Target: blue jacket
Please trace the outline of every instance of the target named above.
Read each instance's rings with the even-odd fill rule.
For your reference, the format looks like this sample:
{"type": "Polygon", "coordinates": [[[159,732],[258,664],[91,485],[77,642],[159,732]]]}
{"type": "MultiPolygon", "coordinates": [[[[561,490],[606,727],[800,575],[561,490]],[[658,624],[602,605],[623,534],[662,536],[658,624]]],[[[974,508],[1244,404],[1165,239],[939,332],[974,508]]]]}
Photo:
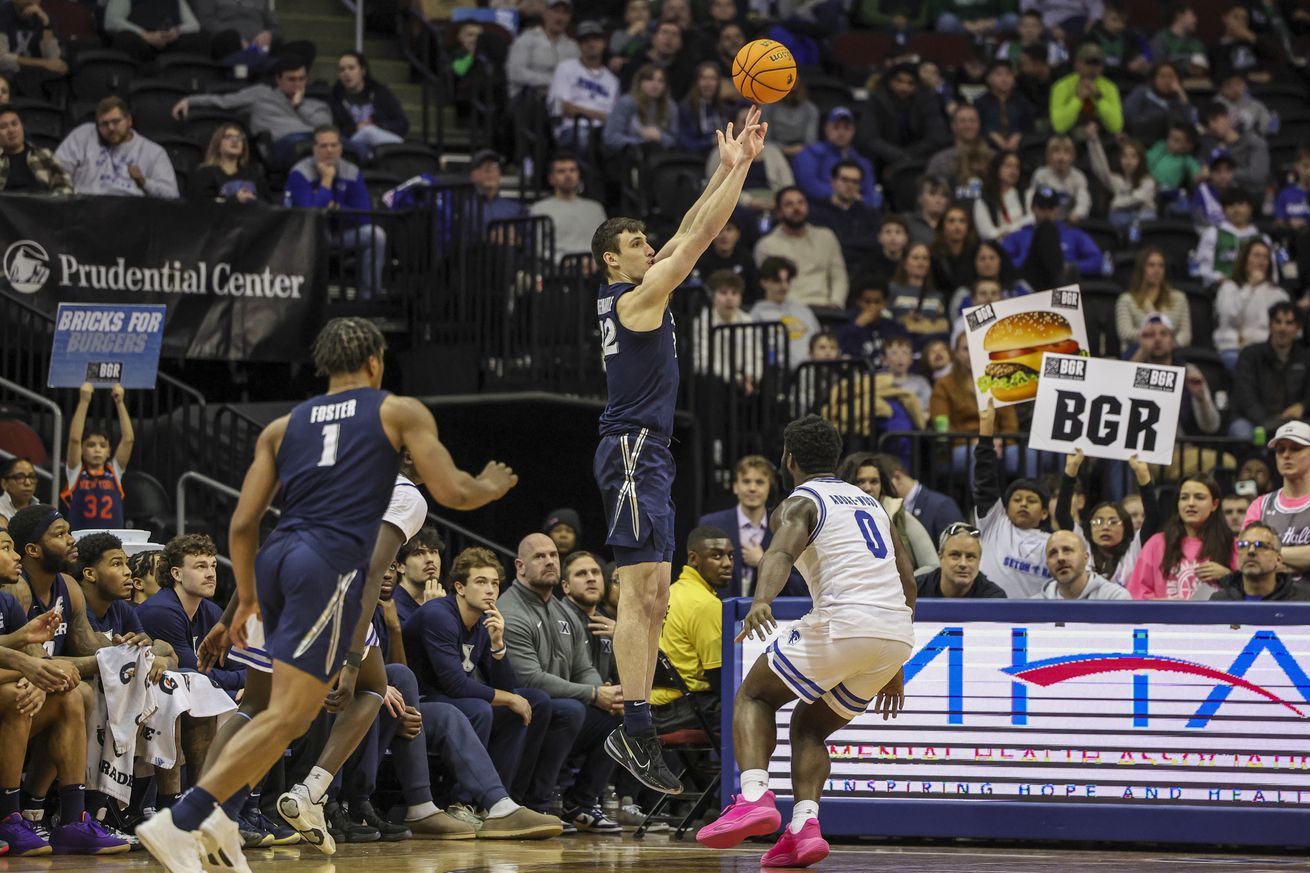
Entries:
{"type": "MultiPolygon", "coordinates": [[[[1103,254],[1092,238],[1082,231],[1064,222],[1057,221],[1056,225],[1059,233],[1063,257],[1066,263],[1075,265],[1083,276],[1101,276],[1103,272],[1103,254]]],[[[1033,237],[1035,225],[1028,225],[1008,235],[1001,244],[1016,268],[1021,268],[1026,261],[1033,237]]]]}
{"type": "Polygon", "coordinates": [[[915,498],[911,514],[921,523],[928,532],[935,546],[943,530],[952,523],[966,520],[964,514],[954,499],[947,495],[933,490],[921,485],[918,493],[915,498]]]}
{"type": "MultiPolygon", "coordinates": [[[[736,597],[742,590],[742,581],[745,565],[742,555],[740,534],[737,518],[737,509],[735,505],[730,508],[701,516],[697,526],[712,526],[720,528],[726,533],[734,548],[732,590],[725,596],[736,597]]],[[[802,576],[794,568],[782,592],[782,596],[809,597],[809,590],[802,576]]],[[[772,533],[768,526],[766,517],[765,531],[761,543],[761,548],[767,550],[772,540],[772,533]]],[[[755,593],[753,584],[745,596],[750,596],[755,593]]]]}
{"type": "MultiPolygon", "coordinates": [[[[359,210],[372,210],[372,203],[360,169],[350,161],[340,160],[331,187],[320,186],[318,169],[312,156],[303,159],[294,166],[287,177],[284,194],[284,206],[325,209],[334,204],[338,209],[359,210]]],[[[358,216],[336,218],[341,225],[358,225],[368,223],[365,218],[358,216]]]]}
{"type": "Polygon", "coordinates": [[[507,654],[499,660],[492,657],[489,633],[480,620],[470,629],[465,626],[453,594],[426,602],[402,626],[407,660],[417,679],[421,695],[439,694],[452,698],[473,698],[492,702],[495,689],[512,691],[518,682],[507,654]]]}
{"type": "Polygon", "coordinates": [[[874,168],[869,160],[861,155],[852,147],[848,147],[845,154],[824,139],[805,147],[793,160],[795,181],[811,202],[829,200],[832,195],[832,169],[841,160],[851,160],[860,165],[863,172],[863,181],[861,187],[861,197],[864,204],[876,209],[882,206],[876,192],[874,168]]]}
{"type": "MultiPolygon", "coordinates": [[[[223,609],[211,600],[205,599],[201,601],[194,616],[189,618],[173,588],[163,588],[137,607],[137,616],[145,633],[156,639],[168,642],[177,653],[179,670],[196,672],[198,667],[196,646],[222,617],[223,609]]],[[[245,686],[245,669],[223,669],[215,667],[208,674],[219,687],[227,691],[237,691],[245,686]]]]}

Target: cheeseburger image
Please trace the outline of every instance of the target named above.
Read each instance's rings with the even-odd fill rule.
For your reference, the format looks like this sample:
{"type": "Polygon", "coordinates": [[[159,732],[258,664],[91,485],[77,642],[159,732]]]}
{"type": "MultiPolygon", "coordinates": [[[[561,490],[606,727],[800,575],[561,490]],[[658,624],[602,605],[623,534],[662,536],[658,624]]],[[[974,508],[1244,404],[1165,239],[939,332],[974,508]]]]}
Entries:
{"type": "Polygon", "coordinates": [[[980,393],[990,393],[997,400],[1007,402],[1031,401],[1036,394],[1042,356],[1045,352],[1075,355],[1081,351],[1066,318],[1054,312],[1030,311],[1001,318],[987,330],[983,340],[983,349],[988,352],[989,362],[977,382],[980,393]]]}

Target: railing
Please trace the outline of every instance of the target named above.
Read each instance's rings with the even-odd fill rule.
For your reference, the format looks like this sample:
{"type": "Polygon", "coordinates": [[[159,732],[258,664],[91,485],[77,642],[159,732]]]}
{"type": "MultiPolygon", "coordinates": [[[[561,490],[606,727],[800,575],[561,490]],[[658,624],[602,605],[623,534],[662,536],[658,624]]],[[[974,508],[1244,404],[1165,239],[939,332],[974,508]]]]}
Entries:
{"type": "MultiPolygon", "coordinates": [[[[179,476],[175,491],[176,517],[176,524],[178,535],[186,532],[187,513],[186,512],[188,484],[194,482],[233,500],[238,500],[240,496],[239,490],[193,470],[189,470],[179,476]]],[[[269,507],[267,511],[275,517],[280,517],[281,511],[275,507],[269,507]]]]}
{"type": "Polygon", "coordinates": [[[496,124],[497,109],[496,80],[493,71],[466,79],[463,87],[458,87],[451,72],[448,60],[442,46],[443,33],[439,27],[423,18],[416,8],[406,8],[399,13],[398,30],[401,51],[421,87],[421,112],[420,127],[424,141],[439,147],[446,143],[444,110],[454,108],[456,112],[467,111],[471,150],[492,146],[496,124]]]}
{"type": "MultiPolygon", "coordinates": [[[[6,378],[0,378],[0,389],[24,398],[50,411],[54,430],[57,434],[63,432],[63,417],[59,406],[52,401],[6,378]]],[[[60,501],[60,479],[62,471],[62,443],[57,437],[51,444],[51,486],[50,505],[58,507],[60,501]]]]}

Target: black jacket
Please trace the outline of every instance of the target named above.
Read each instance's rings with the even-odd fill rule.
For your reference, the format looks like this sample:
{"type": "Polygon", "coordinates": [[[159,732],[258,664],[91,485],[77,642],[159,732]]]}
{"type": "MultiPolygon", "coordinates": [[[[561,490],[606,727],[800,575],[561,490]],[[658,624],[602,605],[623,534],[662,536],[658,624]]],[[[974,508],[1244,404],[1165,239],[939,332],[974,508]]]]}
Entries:
{"type": "MultiPolygon", "coordinates": [[[[1310,602],[1310,585],[1303,582],[1293,580],[1288,574],[1278,573],[1275,590],[1262,601],[1299,601],[1310,602]]],[[[1223,578],[1220,582],[1218,589],[1211,596],[1211,601],[1245,601],[1246,598],[1241,571],[1236,571],[1223,578]]]]}
{"type": "Polygon", "coordinates": [[[856,143],[861,151],[873,156],[886,165],[910,157],[926,158],[951,143],[952,138],[947,127],[944,111],[940,98],[934,92],[919,90],[906,102],[897,101],[885,84],[880,83],[861,110],[856,143]]]}
{"type": "Polygon", "coordinates": [[[1280,361],[1268,341],[1251,345],[1241,350],[1234,370],[1232,398],[1234,416],[1246,419],[1253,425],[1264,425],[1272,431],[1281,423],[1279,414],[1290,405],[1300,402],[1310,407],[1310,350],[1300,343],[1293,344],[1286,361],[1280,361]]]}
{"type": "Polygon", "coordinates": [[[331,106],[335,124],[341,129],[344,137],[349,138],[357,131],[356,117],[352,109],[370,104],[372,108],[371,118],[374,124],[403,138],[409,130],[409,122],[398,100],[388,87],[369,76],[365,80],[364,90],[358,94],[348,94],[339,81],[333,84],[331,106]]]}
{"type": "MultiPolygon", "coordinates": [[[[1006,591],[979,572],[965,598],[979,599],[1000,598],[1007,598],[1006,591]]],[[[938,566],[930,572],[916,579],[918,598],[945,598],[940,586],[942,569],[938,566]]]]}

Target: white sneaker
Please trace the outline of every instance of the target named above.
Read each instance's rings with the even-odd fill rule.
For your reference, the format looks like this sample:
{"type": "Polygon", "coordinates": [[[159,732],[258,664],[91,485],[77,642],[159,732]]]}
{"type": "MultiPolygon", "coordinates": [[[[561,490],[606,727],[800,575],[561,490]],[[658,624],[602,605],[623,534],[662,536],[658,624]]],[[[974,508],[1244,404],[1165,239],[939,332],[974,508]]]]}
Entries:
{"type": "Polygon", "coordinates": [[[284,820],[301,834],[305,841],[316,847],[322,854],[333,855],[336,848],[335,841],[329,831],[325,820],[323,803],[315,804],[310,799],[308,790],[303,784],[296,784],[288,791],[279,796],[276,810],[284,820]]]}
{"type": "Polygon", "coordinates": [[[196,833],[181,830],[175,825],[169,809],[163,809],[136,827],[135,833],[141,844],[169,873],[203,873],[198,840],[196,833]]]}
{"type": "Polygon", "coordinates": [[[243,842],[236,822],[232,821],[221,808],[216,808],[201,825],[198,831],[202,865],[207,873],[252,873],[243,853],[243,842]]]}

